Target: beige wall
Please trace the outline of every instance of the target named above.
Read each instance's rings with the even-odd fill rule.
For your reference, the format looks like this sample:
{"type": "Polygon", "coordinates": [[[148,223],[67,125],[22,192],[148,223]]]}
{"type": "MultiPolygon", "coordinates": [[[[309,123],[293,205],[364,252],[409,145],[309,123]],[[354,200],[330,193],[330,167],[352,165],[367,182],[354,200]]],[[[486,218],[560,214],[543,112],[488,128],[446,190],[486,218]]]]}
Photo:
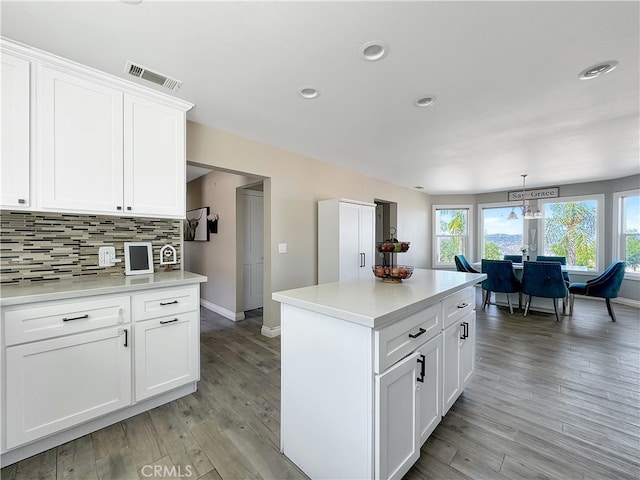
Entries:
{"type": "Polygon", "coordinates": [[[265,214],[265,269],[270,275],[265,274],[264,323],[267,328],[280,325],[280,304],[271,300],[271,292],[317,284],[317,200],[332,198],[346,198],[371,202],[377,199],[398,203],[398,238],[411,242],[411,248],[401,261],[419,268],[429,268],[431,264],[430,197],[423,193],[391,184],[338,167],[196,123],[187,122],[187,161],[250,175],[266,177],[264,184],[265,214]],[[288,243],[288,254],[278,254],[278,243],[288,243]]]}

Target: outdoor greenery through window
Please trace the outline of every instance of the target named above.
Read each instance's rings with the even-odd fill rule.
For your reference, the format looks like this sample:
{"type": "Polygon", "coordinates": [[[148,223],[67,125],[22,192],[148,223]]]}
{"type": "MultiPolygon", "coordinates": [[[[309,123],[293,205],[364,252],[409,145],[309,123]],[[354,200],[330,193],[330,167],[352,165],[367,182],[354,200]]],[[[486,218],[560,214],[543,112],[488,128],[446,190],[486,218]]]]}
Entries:
{"type": "Polygon", "coordinates": [[[518,255],[522,254],[521,248],[523,245],[523,221],[521,217],[513,220],[507,219],[512,210],[512,207],[499,206],[495,207],[486,206],[481,209],[482,233],[482,258],[496,260],[504,259],[504,255],[518,255]]]}
{"type": "Polygon", "coordinates": [[[626,261],[626,272],[640,272],[640,193],[637,191],[619,193],[616,196],[618,202],[618,230],[619,234],[618,243],[618,258],[626,261]]]}
{"type": "Polygon", "coordinates": [[[558,201],[543,201],[544,227],[544,238],[543,247],[544,255],[562,256],[566,257],[568,267],[574,266],[586,268],[588,270],[597,270],[603,268],[598,263],[600,257],[599,253],[600,243],[603,239],[600,230],[601,226],[599,221],[602,198],[597,197],[583,197],[558,201]]]}
{"type": "Polygon", "coordinates": [[[434,216],[436,237],[435,239],[436,249],[436,266],[454,265],[454,256],[459,254],[468,255],[469,208],[460,208],[442,209],[436,207],[434,216]]]}

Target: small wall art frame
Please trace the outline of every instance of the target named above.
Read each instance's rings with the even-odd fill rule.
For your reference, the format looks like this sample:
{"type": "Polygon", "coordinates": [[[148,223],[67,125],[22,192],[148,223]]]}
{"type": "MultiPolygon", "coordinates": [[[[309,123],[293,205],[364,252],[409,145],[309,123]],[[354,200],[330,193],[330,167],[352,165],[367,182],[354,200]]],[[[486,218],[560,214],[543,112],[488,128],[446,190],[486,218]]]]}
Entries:
{"type": "Polygon", "coordinates": [[[184,221],[183,237],[185,241],[209,241],[209,230],[207,227],[207,218],[210,212],[210,208],[209,206],[186,211],[186,218],[184,221]]]}

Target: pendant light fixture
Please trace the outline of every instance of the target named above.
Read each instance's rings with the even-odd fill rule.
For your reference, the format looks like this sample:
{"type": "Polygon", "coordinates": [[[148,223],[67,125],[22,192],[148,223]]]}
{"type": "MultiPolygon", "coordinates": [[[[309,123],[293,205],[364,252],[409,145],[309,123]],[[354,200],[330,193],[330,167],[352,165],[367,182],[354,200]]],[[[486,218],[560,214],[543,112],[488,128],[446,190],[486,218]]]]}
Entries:
{"type": "MultiPolygon", "coordinates": [[[[535,212],[532,211],[530,207],[525,200],[525,183],[527,174],[521,174],[523,184],[522,191],[522,206],[520,206],[521,212],[524,219],[542,219],[543,215],[537,206],[535,212]]],[[[516,220],[519,218],[513,207],[507,218],[509,220],[516,220]]]]}

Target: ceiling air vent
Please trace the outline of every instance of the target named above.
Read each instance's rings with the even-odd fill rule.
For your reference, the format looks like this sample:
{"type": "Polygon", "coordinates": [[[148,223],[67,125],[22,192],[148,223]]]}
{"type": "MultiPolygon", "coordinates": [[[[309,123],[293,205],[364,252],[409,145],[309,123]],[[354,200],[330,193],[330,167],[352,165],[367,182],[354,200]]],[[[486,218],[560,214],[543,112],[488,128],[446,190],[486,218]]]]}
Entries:
{"type": "Polygon", "coordinates": [[[125,73],[151,82],[173,91],[177,91],[182,85],[182,81],[170,78],[164,75],[129,61],[128,61],[125,67],[125,73]]]}

